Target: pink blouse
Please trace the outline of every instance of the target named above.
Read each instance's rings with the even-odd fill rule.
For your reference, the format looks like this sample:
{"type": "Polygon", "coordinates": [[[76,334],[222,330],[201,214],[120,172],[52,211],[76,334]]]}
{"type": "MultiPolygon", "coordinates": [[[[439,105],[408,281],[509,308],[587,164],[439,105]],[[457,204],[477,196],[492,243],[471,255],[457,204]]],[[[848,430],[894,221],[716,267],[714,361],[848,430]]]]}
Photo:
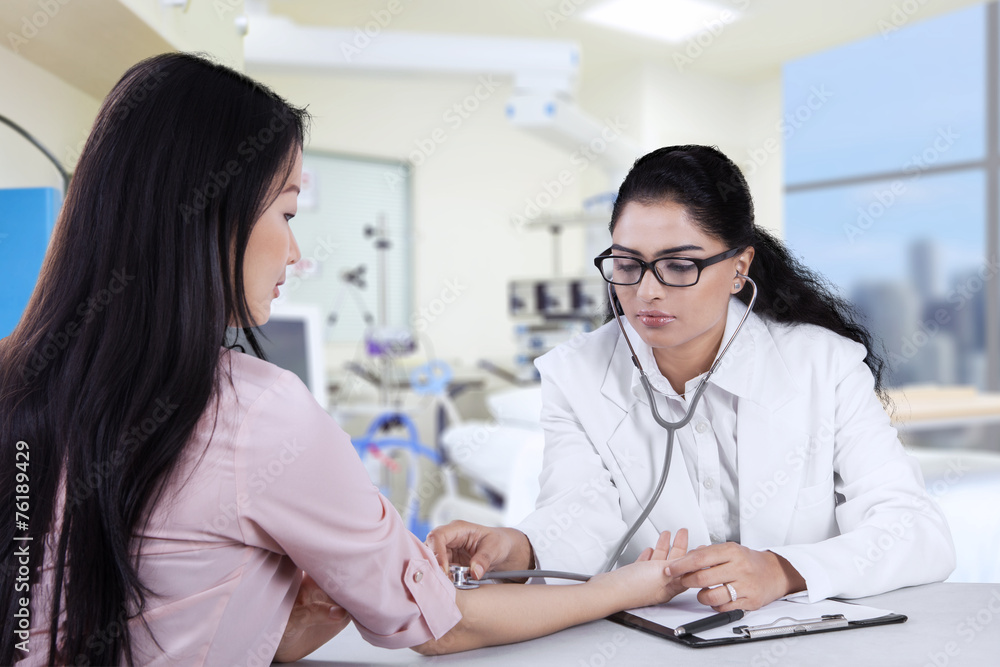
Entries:
{"type": "MultiPolygon", "coordinates": [[[[139,577],[156,595],[148,599],[145,617],[161,651],[133,620],[129,626],[139,648],[137,663],[155,665],[266,665],[271,662],[289,617],[304,570],[351,616],[363,637],[374,645],[390,648],[410,647],[443,635],[461,619],[452,584],[436,564],[432,553],[405,528],[400,516],[370,480],[347,435],[317,403],[296,375],[248,355],[223,349],[222,362],[232,369],[232,386],[223,378],[217,419],[212,403],[200,421],[163,498],[154,510],[142,544],[139,577]]],[[[48,638],[40,629],[32,632],[29,664],[45,663],[48,638]]],[[[32,620],[47,617],[34,598],[32,620]]],[[[164,411],[169,410],[170,397],[164,397],[164,411]]]]}

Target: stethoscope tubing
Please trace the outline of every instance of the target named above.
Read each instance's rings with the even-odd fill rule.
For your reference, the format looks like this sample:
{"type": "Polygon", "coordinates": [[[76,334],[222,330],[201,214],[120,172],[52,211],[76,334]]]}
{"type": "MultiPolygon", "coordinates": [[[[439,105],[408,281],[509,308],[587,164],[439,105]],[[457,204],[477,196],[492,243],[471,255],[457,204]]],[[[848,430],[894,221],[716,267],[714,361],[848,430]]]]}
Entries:
{"type": "Polygon", "coordinates": [[[716,370],[749,316],[757,297],[757,285],[749,276],[737,273],[738,277],[742,278],[751,284],[753,291],[749,304],[733,334],[697,387],[683,418],[676,422],[669,422],[660,415],[649,379],[641,364],[629,339],[618,310],[614,306],[615,300],[612,284],[608,282],[609,301],[614,316],[629,349],[633,363],[640,373],[640,380],[648,399],[652,416],[657,423],[667,431],[667,439],[663,467],[657,486],[638,518],[633,522],[604,566],[601,572],[607,572],[614,568],[631,539],[642,524],[648,517],[659,498],[665,485],[671,463],[674,437],[676,431],[689,423],[706,388],[708,380],[716,370]]]}
{"type": "MultiPolygon", "coordinates": [[[[614,568],[632,538],[642,524],[648,517],[663,491],[670,467],[675,434],[677,430],[688,424],[694,415],[698,404],[707,387],[708,380],[716,370],[743,326],[754,306],[758,291],[757,285],[749,276],[737,273],[737,276],[752,284],[753,292],[749,304],[733,334],[697,387],[684,417],[676,422],[670,422],[663,418],[657,407],[654,393],[647,375],[638,359],[621,319],[621,315],[615,307],[615,297],[612,284],[608,282],[608,292],[611,309],[630,352],[632,361],[640,374],[640,381],[648,398],[652,416],[657,423],[667,431],[667,437],[663,467],[655,490],[639,515],[620,540],[615,550],[600,572],[607,572],[614,568]]],[[[558,578],[582,581],[590,579],[591,575],[545,570],[533,570],[531,571],[506,571],[485,573],[482,578],[495,580],[540,577],[558,578]]]]}

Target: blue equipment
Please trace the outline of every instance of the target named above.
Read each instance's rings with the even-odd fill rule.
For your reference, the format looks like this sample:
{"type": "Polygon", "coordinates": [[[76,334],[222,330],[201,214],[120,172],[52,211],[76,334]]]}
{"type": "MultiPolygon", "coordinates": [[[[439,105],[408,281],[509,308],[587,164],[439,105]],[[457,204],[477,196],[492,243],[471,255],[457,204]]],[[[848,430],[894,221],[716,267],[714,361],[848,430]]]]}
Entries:
{"type": "MultiPolygon", "coordinates": [[[[418,457],[426,457],[436,464],[440,464],[441,458],[439,454],[421,443],[414,423],[407,415],[396,412],[388,412],[378,416],[372,421],[364,435],[351,441],[362,460],[367,455],[374,456],[384,463],[389,459],[387,455],[393,449],[407,452],[411,459],[407,469],[407,505],[404,519],[409,530],[421,540],[425,540],[430,529],[429,522],[420,520],[420,499],[416,491],[418,457]],[[378,437],[380,432],[389,430],[396,427],[404,427],[407,432],[407,438],[389,437],[378,437]]],[[[389,498],[389,489],[380,486],[380,491],[389,498]]]]}
{"type": "Polygon", "coordinates": [[[60,193],[57,188],[39,188],[0,189],[0,266],[4,267],[5,279],[0,287],[0,339],[9,335],[20,319],[36,284],[42,263],[60,206],[60,193]]]}

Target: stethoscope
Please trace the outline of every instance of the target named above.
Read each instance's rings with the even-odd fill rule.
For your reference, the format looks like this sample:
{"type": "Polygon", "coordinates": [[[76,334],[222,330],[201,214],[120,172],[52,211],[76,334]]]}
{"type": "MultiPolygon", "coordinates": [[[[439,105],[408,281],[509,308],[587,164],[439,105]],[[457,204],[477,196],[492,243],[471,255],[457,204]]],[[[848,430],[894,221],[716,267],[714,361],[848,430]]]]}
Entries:
{"type": "MultiPolygon", "coordinates": [[[[648,399],[652,417],[667,433],[667,439],[663,467],[655,490],[641,513],[628,529],[600,572],[607,572],[614,568],[632,537],[651,512],[659,498],[665,485],[671,462],[675,432],[689,423],[706,388],[709,379],[717,369],[748,317],[756,301],[758,289],[755,282],[746,275],[737,273],[737,277],[749,282],[753,289],[753,293],[743,315],[731,337],[697,387],[683,418],[675,422],[668,421],[659,412],[651,384],[631,343],[623,323],[612,283],[608,283],[608,294],[612,312],[630,352],[632,362],[640,374],[640,380],[648,399]]],[[[593,575],[547,570],[485,572],[479,580],[472,579],[467,566],[451,565],[449,573],[453,584],[460,589],[477,588],[481,580],[493,580],[539,578],[555,578],[588,581],[593,575]]]]}

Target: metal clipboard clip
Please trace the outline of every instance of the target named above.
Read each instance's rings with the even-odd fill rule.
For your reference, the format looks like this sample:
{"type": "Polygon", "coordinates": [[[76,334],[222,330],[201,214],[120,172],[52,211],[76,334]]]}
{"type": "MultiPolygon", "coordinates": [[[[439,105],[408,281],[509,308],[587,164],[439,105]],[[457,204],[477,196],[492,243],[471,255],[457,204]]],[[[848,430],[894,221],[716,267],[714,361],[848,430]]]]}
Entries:
{"type": "Polygon", "coordinates": [[[756,626],[741,625],[733,628],[733,632],[747,638],[771,637],[802,634],[815,631],[849,627],[849,622],[842,613],[833,615],[824,615],[818,618],[800,620],[789,617],[782,617],[770,623],[756,626]],[[777,624],[788,620],[791,624],[779,625],[777,624]]]}

